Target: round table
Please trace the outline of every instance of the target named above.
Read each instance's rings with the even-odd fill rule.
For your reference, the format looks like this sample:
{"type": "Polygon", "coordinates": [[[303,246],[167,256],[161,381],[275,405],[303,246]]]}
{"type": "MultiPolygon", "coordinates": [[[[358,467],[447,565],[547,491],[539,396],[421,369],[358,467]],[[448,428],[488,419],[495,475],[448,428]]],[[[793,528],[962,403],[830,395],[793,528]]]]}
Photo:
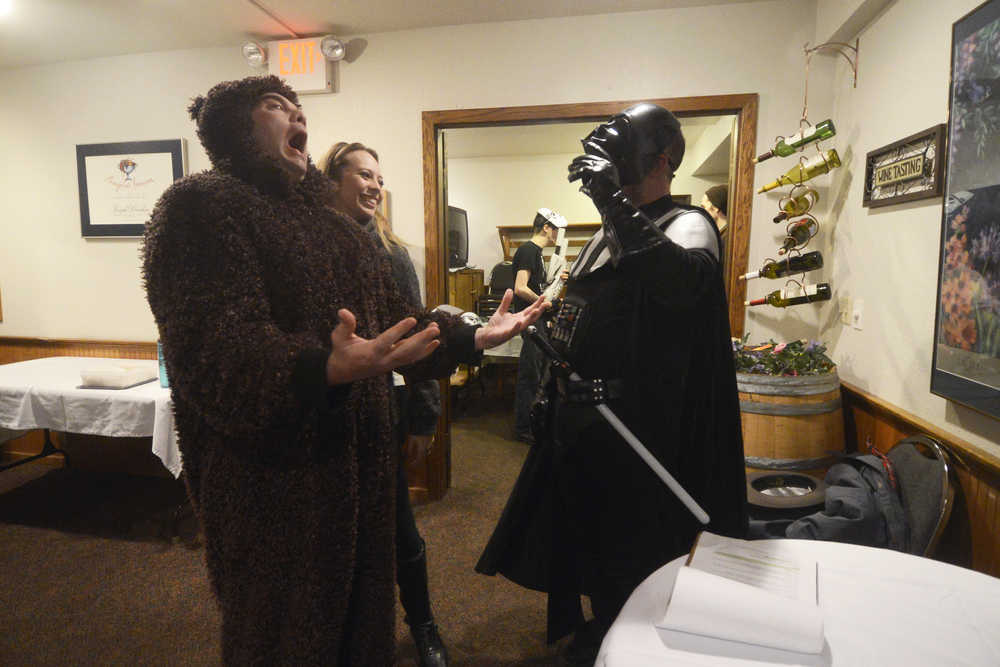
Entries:
{"type": "MultiPolygon", "coordinates": [[[[825,645],[822,654],[803,654],[662,629],[653,625],[663,618],[674,581],[687,556],[677,558],[654,572],[633,592],[603,641],[596,666],[613,667],[740,665],[841,665],[845,667],[884,666],[1000,665],[1000,579],[946,563],[889,550],[833,542],[780,539],[782,552],[818,562],[818,597],[824,623],[825,645]]],[[[762,613],[782,613],[774,609],[761,609],[762,613]]]]}

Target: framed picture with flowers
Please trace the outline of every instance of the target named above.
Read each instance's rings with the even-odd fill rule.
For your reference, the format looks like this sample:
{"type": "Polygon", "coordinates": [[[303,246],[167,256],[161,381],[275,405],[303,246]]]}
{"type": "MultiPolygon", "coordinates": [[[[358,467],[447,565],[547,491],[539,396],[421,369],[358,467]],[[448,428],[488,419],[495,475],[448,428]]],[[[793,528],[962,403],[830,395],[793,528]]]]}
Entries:
{"type": "Polygon", "coordinates": [[[1000,0],[989,0],[953,24],[949,123],[942,224],[931,392],[1000,419],[1000,152],[995,148],[1000,140],[1000,0]]]}

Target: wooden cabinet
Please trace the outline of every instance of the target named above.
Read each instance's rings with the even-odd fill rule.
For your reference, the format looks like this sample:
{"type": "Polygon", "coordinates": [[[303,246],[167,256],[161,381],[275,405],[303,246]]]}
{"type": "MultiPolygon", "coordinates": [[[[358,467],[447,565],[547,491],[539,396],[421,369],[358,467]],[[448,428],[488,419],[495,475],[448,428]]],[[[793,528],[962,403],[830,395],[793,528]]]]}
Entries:
{"type": "Polygon", "coordinates": [[[484,292],[484,271],[480,269],[467,268],[448,273],[448,303],[460,308],[464,311],[476,312],[476,299],[484,292]]]}

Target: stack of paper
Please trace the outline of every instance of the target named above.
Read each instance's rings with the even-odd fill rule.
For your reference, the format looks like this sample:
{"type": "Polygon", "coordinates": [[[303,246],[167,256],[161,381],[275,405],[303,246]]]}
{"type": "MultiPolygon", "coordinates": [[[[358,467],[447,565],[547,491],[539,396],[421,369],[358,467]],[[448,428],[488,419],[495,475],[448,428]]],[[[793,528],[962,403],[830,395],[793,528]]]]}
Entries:
{"type": "Polygon", "coordinates": [[[664,617],[657,627],[804,653],[821,653],[824,645],[823,620],[818,604],[817,562],[782,556],[781,540],[745,541],[703,532],[697,540],[687,563],[679,570],[664,617]]]}

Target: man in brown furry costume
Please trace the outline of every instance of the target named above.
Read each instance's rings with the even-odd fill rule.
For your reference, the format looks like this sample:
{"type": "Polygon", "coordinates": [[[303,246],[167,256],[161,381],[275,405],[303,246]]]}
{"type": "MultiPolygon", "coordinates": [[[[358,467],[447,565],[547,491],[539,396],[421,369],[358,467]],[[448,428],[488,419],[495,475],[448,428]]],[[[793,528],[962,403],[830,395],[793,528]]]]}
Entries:
{"type": "Polygon", "coordinates": [[[447,376],[459,361],[475,361],[483,348],[499,344],[532,323],[546,306],[541,300],[516,316],[505,311],[479,329],[404,301],[396,290],[388,263],[359,225],[328,208],[330,181],[315,168],[307,155],[305,120],[293,91],[275,76],[220,83],[188,108],[214,168],[173,183],[158,203],[147,230],[143,252],[147,296],[158,325],[172,391],[185,479],[204,531],[208,569],[223,615],[223,656],[226,663],[388,665],[394,658],[394,501],[396,456],[387,372],[396,367],[413,379],[447,376]]]}

